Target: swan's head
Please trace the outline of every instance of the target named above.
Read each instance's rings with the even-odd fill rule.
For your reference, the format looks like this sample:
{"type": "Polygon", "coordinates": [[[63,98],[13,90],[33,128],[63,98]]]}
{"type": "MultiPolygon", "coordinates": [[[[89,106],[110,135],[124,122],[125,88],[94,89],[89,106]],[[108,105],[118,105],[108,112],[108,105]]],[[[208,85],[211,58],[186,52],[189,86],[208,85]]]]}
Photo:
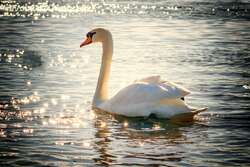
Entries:
{"type": "Polygon", "coordinates": [[[107,30],[102,28],[98,28],[94,29],[90,31],[86,34],[86,38],[80,45],[80,47],[82,47],[89,44],[96,42],[102,42],[110,38],[111,37],[111,33],[107,30]]]}

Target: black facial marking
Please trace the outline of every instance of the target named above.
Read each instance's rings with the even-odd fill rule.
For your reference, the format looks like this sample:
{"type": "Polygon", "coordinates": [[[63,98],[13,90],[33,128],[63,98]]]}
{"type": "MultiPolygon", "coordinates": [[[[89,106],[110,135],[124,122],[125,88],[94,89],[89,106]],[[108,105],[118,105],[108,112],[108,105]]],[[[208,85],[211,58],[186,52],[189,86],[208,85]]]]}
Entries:
{"type": "Polygon", "coordinates": [[[93,35],[97,33],[95,32],[88,32],[86,35],[87,38],[91,38],[92,40],[93,35]]]}

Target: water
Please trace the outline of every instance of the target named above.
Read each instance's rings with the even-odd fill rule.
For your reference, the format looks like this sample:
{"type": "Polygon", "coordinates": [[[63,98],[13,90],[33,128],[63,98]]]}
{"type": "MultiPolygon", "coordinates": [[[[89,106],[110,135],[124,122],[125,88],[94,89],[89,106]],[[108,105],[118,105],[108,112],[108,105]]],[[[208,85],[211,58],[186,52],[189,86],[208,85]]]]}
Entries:
{"type": "Polygon", "coordinates": [[[183,166],[250,166],[250,146],[249,142],[250,94],[250,2],[246,0],[238,1],[201,1],[195,0],[183,1],[179,0],[163,1],[124,1],[120,0],[108,1],[44,1],[40,0],[32,1],[16,1],[6,0],[0,2],[0,136],[0,166],[183,166]],[[101,47],[97,44],[79,49],[79,45],[86,33],[95,27],[104,27],[110,30],[113,34],[115,48],[110,81],[110,95],[114,94],[120,88],[134,80],[151,75],[160,75],[164,78],[182,84],[193,92],[186,99],[189,104],[201,107],[205,106],[210,107],[208,111],[199,115],[193,123],[187,124],[177,124],[167,120],[147,119],[133,119],[116,117],[103,113],[97,113],[91,109],[91,103],[97,80],[101,58],[101,47]]]}

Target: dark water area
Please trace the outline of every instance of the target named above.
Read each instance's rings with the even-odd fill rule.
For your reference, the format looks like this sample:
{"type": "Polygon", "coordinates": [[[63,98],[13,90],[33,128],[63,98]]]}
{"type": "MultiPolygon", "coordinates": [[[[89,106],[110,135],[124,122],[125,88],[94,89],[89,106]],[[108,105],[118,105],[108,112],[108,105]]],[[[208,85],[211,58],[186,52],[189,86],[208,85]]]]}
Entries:
{"type": "Polygon", "coordinates": [[[244,0],[225,1],[219,0],[204,1],[194,0],[177,0],[165,1],[143,0],[134,1],[116,0],[110,1],[90,0],[86,1],[52,0],[47,1],[37,0],[33,1],[27,0],[0,0],[0,166],[210,166],[250,166],[250,52],[250,1],[244,0]],[[99,44],[80,49],[79,45],[86,33],[96,27],[105,27],[112,32],[114,40],[114,54],[109,88],[111,95],[130,82],[139,78],[152,75],[159,75],[163,78],[180,84],[192,91],[185,100],[192,105],[202,107],[206,106],[210,109],[197,116],[194,122],[182,124],[160,119],[150,118],[128,118],[112,116],[108,114],[95,112],[91,108],[91,103],[95,89],[101,60],[101,50],[99,44]]]}

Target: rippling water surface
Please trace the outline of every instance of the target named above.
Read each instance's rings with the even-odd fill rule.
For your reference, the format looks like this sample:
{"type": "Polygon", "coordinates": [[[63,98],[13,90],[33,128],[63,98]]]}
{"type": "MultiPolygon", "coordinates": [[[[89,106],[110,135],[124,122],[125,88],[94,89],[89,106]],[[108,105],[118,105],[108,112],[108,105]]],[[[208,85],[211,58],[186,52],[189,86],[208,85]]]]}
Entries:
{"type": "Polygon", "coordinates": [[[224,1],[174,0],[166,1],[142,0],[134,1],[117,0],[111,1],[52,1],[2,0],[0,4],[0,166],[100,166],[104,165],[121,166],[250,166],[250,122],[250,2],[246,0],[224,1]],[[147,119],[134,119],[115,117],[102,113],[97,113],[91,109],[91,102],[97,80],[101,58],[101,47],[97,44],[80,49],[79,45],[86,33],[94,27],[104,27],[110,30],[113,34],[115,48],[110,81],[110,94],[114,93],[123,86],[139,78],[151,75],[160,75],[164,78],[181,84],[191,90],[192,94],[186,98],[189,104],[202,107],[207,106],[209,110],[199,115],[194,123],[186,124],[173,123],[167,120],[147,119]]]}

